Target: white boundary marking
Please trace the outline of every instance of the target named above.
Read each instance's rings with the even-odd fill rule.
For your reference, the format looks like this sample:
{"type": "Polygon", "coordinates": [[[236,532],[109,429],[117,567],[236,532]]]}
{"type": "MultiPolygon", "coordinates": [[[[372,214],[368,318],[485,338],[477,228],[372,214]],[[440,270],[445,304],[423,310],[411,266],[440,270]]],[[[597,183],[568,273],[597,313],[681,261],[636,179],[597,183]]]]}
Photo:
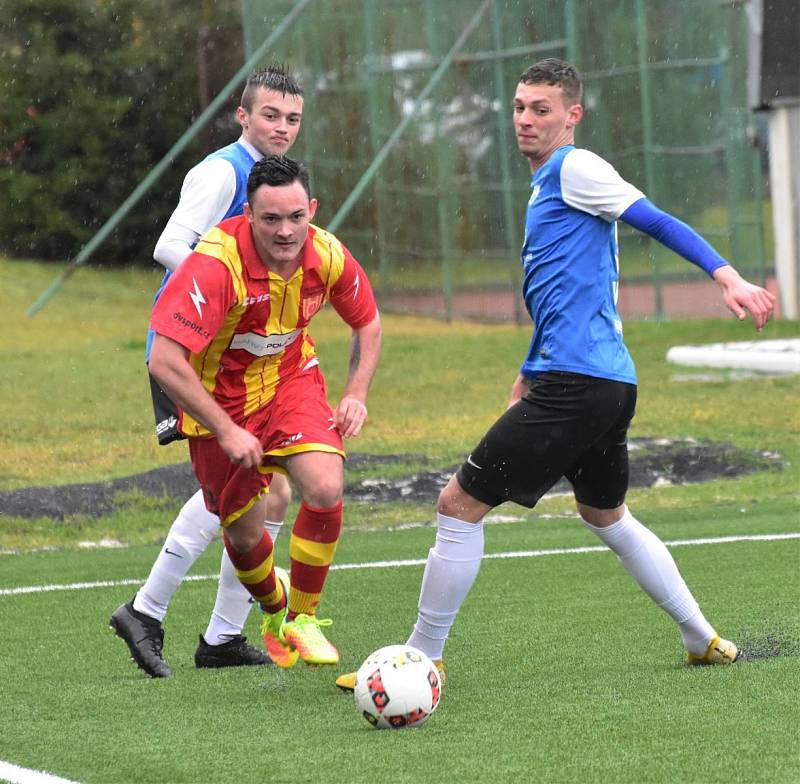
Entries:
{"type": "MultiPolygon", "coordinates": [[[[0,589],[0,596],[8,596],[59,591],[78,590],[141,584],[143,580],[135,579],[116,580],[37,586],[24,586],[8,589],[0,589]]],[[[40,771],[25,768],[0,760],[0,780],[16,784],[80,784],[74,781],[40,771]]],[[[800,539],[800,532],[795,533],[729,536],[675,540],[664,542],[669,547],[708,545],[749,542],[768,542],[800,539]]],[[[558,555],[610,552],[606,546],[586,546],[580,547],[514,551],[484,554],[485,559],[527,558],[558,555]]],[[[404,559],[332,565],[331,570],[343,570],[372,569],[424,565],[427,559],[404,559]]],[[[197,581],[216,580],[219,574],[186,576],[185,581],[197,581]]]]}
{"type": "Polygon", "coordinates": [[[78,784],[77,782],[37,770],[23,768],[13,764],[0,760],[0,781],[9,782],[12,784],[78,784]]]}
{"type": "MultiPolygon", "coordinates": [[[[134,585],[141,585],[144,580],[139,578],[121,580],[26,586],[12,588],[0,589],[0,597],[28,594],[134,585]]],[[[666,541],[667,547],[711,545],[747,542],[768,542],[800,539],[800,531],[780,534],[746,535],[712,537],[697,539],[685,539],[666,541]]],[[[527,558],[560,555],[611,552],[605,545],[566,548],[555,548],[535,550],[524,550],[484,554],[483,559],[527,558]]],[[[424,565],[427,558],[417,559],[389,560],[355,563],[332,564],[331,570],[346,570],[373,569],[424,565]]],[[[190,575],[185,577],[183,581],[205,581],[218,579],[218,573],[202,575],[190,575]]]]}

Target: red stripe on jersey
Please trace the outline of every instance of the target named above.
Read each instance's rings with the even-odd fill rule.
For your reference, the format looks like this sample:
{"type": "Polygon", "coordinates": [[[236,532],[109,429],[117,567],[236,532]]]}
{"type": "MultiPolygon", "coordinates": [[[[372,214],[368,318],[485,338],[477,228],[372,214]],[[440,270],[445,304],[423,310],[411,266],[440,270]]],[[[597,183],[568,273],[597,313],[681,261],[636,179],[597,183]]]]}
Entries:
{"type": "MultiPolygon", "coordinates": [[[[306,328],[314,315],[329,300],[343,320],[356,330],[374,319],[377,309],[371,287],[362,268],[336,236],[310,225],[299,268],[287,281],[269,270],[255,250],[249,222],[244,215],[228,219],[209,231],[171,277],[154,308],[150,324],[155,331],[176,341],[190,351],[189,361],[205,387],[234,420],[240,422],[273,399],[278,383],[300,372],[316,359],[315,346],[306,328]]],[[[208,431],[184,412],[181,429],[188,436],[208,435],[208,431]]]]}

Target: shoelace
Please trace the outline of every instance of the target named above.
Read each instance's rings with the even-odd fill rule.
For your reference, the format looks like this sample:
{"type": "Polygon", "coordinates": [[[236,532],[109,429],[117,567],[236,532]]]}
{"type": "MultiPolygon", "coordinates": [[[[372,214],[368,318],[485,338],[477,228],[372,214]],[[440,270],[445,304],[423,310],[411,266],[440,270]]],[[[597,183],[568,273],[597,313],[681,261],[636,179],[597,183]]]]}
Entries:
{"type": "Polygon", "coordinates": [[[294,623],[303,629],[302,634],[310,638],[310,642],[314,644],[330,645],[318,627],[326,626],[325,627],[333,625],[332,619],[319,619],[314,616],[310,616],[306,614],[300,614],[290,623],[294,623]]]}
{"type": "Polygon", "coordinates": [[[150,645],[152,651],[160,657],[162,653],[163,649],[164,632],[163,629],[159,629],[154,633],[152,633],[146,638],[150,645]]]}

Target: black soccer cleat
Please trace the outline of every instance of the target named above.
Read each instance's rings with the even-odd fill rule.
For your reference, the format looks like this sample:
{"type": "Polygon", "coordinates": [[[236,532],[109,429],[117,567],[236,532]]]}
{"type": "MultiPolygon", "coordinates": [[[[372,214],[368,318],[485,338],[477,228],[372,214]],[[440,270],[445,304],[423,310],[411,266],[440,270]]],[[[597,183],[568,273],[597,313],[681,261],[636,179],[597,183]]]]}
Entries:
{"type": "Polygon", "coordinates": [[[214,646],[208,644],[201,634],[195,654],[195,664],[197,668],[215,668],[245,666],[262,665],[271,664],[270,660],[265,651],[259,649],[247,643],[247,638],[241,635],[234,636],[228,642],[214,646]]]}
{"type": "Polygon", "coordinates": [[[140,669],[153,678],[171,678],[172,670],[162,656],[164,633],[161,623],[157,620],[134,610],[132,600],[116,609],[109,620],[109,625],[127,645],[132,658],[140,669]]]}

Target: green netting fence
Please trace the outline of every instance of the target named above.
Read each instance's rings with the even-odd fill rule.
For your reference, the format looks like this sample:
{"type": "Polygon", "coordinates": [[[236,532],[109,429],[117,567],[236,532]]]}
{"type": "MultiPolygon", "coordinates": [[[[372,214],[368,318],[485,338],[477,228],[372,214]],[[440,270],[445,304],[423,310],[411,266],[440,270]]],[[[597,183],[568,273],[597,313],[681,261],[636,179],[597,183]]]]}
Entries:
{"type": "MultiPolygon", "coordinates": [[[[744,273],[758,281],[767,277],[762,157],[758,149],[756,119],[746,108],[746,4],[713,0],[558,0],[312,0],[262,60],[285,62],[302,77],[307,90],[305,124],[294,153],[309,165],[320,206],[316,222],[331,226],[368,269],[385,309],[519,321],[519,252],[529,180],[527,164],[516,150],[509,108],[519,74],[535,60],[549,56],[568,58],[580,68],[586,79],[585,114],[575,141],[607,158],[658,205],[692,224],[744,273]]],[[[655,317],[673,315],[662,294],[671,285],[705,280],[702,273],[624,225],[620,227],[622,286],[648,285],[655,317]]],[[[292,0],[241,0],[246,53],[250,56],[294,7],[292,0]]]]}

